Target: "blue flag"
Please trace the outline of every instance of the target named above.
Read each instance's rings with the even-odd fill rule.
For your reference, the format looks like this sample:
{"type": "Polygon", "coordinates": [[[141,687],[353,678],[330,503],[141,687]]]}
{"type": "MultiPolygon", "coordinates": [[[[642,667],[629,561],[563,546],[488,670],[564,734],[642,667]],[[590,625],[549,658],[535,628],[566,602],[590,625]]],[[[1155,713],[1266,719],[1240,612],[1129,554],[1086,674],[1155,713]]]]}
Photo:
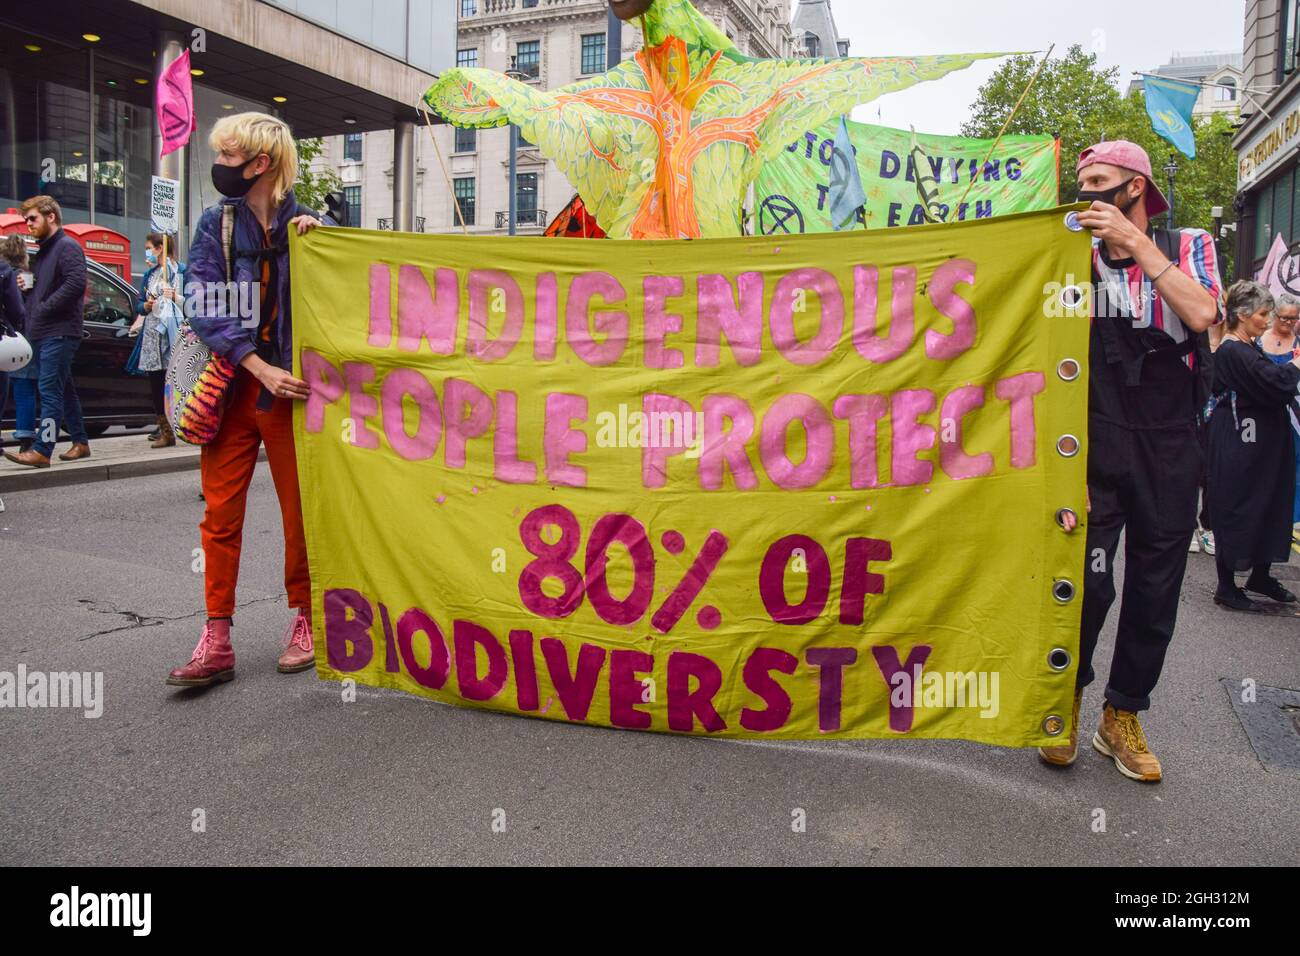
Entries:
{"type": "Polygon", "coordinates": [[[1196,148],[1193,124],[1193,111],[1200,92],[1200,87],[1196,85],[1147,75],[1145,79],[1145,95],[1147,111],[1151,119],[1154,131],[1167,140],[1188,157],[1194,159],[1196,155],[1196,148]]]}
{"type": "Polygon", "coordinates": [[[837,231],[855,228],[858,223],[857,212],[864,206],[866,199],[854,150],[851,143],[845,119],[842,115],[831,158],[830,203],[832,223],[837,231]]]}

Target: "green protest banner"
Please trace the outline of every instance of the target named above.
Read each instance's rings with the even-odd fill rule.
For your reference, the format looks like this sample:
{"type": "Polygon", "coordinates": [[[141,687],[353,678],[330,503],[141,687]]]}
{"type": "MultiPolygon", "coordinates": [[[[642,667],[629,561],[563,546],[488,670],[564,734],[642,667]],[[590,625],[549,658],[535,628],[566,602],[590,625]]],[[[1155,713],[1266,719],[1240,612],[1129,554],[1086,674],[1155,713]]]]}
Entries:
{"type": "MultiPolygon", "coordinates": [[[[1058,203],[1059,171],[1059,142],[1050,136],[1006,136],[985,163],[993,140],[916,133],[916,140],[938,184],[938,209],[945,221],[983,218],[1055,207],[1058,203]]],[[[830,169],[838,120],[802,134],[776,159],[764,165],[755,183],[756,233],[767,235],[831,232],[830,169]]],[[[851,122],[847,123],[867,200],[858,213],[860,224],[869,229],[914,225],[925,222],[925,210],[917,191],[912,131],[851,122]]]]}

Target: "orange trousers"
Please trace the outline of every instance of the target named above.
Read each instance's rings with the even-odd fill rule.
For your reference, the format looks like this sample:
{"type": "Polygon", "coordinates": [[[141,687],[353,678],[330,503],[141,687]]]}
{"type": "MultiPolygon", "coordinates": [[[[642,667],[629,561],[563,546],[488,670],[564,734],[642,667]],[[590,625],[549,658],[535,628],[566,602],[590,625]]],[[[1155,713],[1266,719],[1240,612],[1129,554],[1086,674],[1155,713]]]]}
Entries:
{"type": "Polygon", "coordinates": [[[311,596],[293,432],[292,400],[277,397],[270,412],[255,408],[261,386],[253,376],[240,369],[231,385],[232,390],[217,437],[201,449],[201,483],[207,507],[200,528],[205,565],[205,595],[208,617],[231,617],[234,613],[247,495],[257,461],[259,446],[264,444],[281,511],[285,545],[284,578],[290,609],[310,609],[311,596]]]}

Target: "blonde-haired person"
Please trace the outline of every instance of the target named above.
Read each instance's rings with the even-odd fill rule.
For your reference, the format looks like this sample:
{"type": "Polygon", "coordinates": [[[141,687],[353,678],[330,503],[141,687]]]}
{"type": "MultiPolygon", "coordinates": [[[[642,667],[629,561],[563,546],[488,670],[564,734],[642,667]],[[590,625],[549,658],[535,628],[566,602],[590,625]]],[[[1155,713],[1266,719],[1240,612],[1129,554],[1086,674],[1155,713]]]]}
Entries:
{"type": "Polygon", "coordinates": [[[240,291],[230,301],[251,304],[250,315],[232,315],[215,293],[198,296],[188,321],[201,340],[237,367],[218,434],[201,452],[201,480],[206,509],[200,528],[205,565],[207,620],[190,662],[171,671],[166,683],[181,686],[203,686],[233,678],[235,658],[230,640],[247,495],[261,444],[265,449],[281,511],[285,548],[284,578],[289,607],[293,612],[277,668],[285,674],[305,670],[315,662],[310,613],[310,590],[293,435],[293,402],[308,397],[308,384],[292,375],[292,338],[288,241],[290,228],[303,234],[321,223],[296,201],[292,188],[298,169],[296,147],[289,126],[273,116],[249,112],[222,118],[213,128],[208,142],[217,155],[210,172],[215,186],[226,199],[204,211],[191,244],[187,288],[215,289],[227,281],[222,235],[223,207],[233,207],[232,279],[240,291]]]}

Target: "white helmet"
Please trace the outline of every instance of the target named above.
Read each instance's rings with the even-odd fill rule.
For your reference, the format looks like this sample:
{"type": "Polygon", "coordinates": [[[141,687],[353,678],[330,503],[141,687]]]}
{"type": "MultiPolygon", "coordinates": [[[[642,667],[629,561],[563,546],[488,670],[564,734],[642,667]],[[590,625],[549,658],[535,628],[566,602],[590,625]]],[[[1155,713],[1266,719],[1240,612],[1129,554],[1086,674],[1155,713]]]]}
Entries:
{"type": "Polygon", "coordinates": [[[28,341],[21,333],[4,328],[0,324],[0,372],[13,372],[23,368],[30,362],[33,356],[32,349],[28,341]]]}

